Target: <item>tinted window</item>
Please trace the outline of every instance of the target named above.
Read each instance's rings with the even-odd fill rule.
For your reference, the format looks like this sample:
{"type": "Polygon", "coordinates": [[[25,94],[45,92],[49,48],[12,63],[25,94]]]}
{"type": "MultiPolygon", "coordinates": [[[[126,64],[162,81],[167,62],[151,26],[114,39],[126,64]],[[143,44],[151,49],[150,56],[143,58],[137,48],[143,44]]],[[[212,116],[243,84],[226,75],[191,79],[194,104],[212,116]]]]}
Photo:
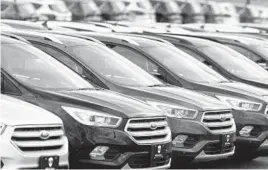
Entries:
{"type": "Polygon", "coordinates": [[[227,44],[227,46],[242,54],[248,58],[256,62],[260,60],[262,59],[260,57],[249,50],[245,48],[241,47],[240,47],[236,45],[227,44]]]}
{"type": "Polygon", "coordinates": [[[50,56],[43,52],[27,44],[1,44],[2,68],[12,76],[19,81],[24,84],[35,87],[44,89],[65,90],[69,90],[85,88],[94,88],[89,83],[65,66],[50,56]]]}
{"type": "Polygon", "coordinates": [[[153,57],[170,70],[178,76],[184,79],[185,79],[196,82],[207,83],[216,83],[225,81],[229,81],[216,72],[208,67],[191,56],[179,50],[174,47],[168,46],[166,46],[162,45],[164,46],[160,46],[150,47],[144,48],[145,51],[153,57]]]}
{"type": "Polygon", "coordinates": [[[209,57],[227,71],[232,74],[236,76],[248,79],[268,80],[268,72],[252,61],[248,59],[248,58],[237,52],[225,46],[221,45],[212,45],[214,46],[203,47],[198,49],[201,51],[209,57]]]}
{"type": "Polygon", "coordinates": [[[126,58],[130,60],[134,63],[142,68],[148,72],[154,72],[158,70],[158,67],[148,59],[144,56],[128,48],[120,46],[113,46],[112,49],[126,58]]]}
{"type": "Polygon", "coordinates": [[[1,92],[5,94],[16,95],[21,95],[21,93],[15,85],[10,82],[7,78],[2,75],[1,76],[1,92]]]}
{"type": "Polygon", "coordinates": [[[35,44],[34,46],[35,46],[48,54],[52,56],[58,60],[74,70],[76,72],[81,75],[82,73],[83,75],[83,68],[71,59],[68,56],[68,55],[55,49],[52,47],[47,46],[38,44],[40,45],[35,44]]]}
{"type": "Polygon", "coordinates": [[[105,78],[116,83],[129,86],[151,86],[157,84],[162,84],[158,80],[131,62],[120,55],[109,49],[101,45],[93,45],[91,46],[81,46],[71,47],[70,50],[72,50],[74,55],[95,71],[101,75],[105,78]]]}

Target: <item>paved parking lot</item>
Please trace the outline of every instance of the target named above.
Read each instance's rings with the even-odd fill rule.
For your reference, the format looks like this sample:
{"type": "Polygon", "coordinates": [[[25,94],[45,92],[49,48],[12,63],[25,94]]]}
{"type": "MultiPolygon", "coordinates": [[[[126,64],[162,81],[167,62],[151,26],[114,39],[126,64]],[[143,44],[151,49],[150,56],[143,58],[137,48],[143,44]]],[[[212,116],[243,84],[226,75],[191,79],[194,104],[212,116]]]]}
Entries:
{"type": "Polygon", "coordinates": [[[184,168],[195,169],[268,169],[268,156],[264,157],[260,157],[250,162],[241,162],[230,160],[225,160],[217,161],[209,163],[201,163],[193,164],[184,168]]]}

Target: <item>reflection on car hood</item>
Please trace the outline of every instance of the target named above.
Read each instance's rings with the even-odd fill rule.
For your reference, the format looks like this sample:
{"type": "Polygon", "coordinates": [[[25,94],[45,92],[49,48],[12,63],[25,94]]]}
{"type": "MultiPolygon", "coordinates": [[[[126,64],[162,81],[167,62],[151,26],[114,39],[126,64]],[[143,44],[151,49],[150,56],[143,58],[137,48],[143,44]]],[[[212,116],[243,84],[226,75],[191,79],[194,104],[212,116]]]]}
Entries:
{"type": "Polygon", "coordinates": [[[268,95],[268,90],[264,89],[265,88],[260,88],[253,86],[242,83],[234,82],[236,83],[223,83],[217,84],[218,87],[222,87],[223,88],[231,91],[235,90],[235,92],[239,92],[243,94],[256,95],[261,96],[268,95]]]}
{"type": "MultiPolygon", "coordinates": [[[[160,98],[161,100],[160,96],[162,96],[170,99],[170,102],[171,100],[173,104],[178,104],[178,105],[182,104],[186,107],[188,104],[188,107],[193,106],[197,108],[199,110],[222,110],[231,109],[218,100],[212,97],[199,93],[185,89],[177,87],[153,87],[149,88],[145,87],[147,88],[138,89],[140,90],[155,94],[159,96],[155,98],[156,100],[160,98]]],[[[165,100],[164,100],[163,102],[169,102],[165,100]]]]}
{"type": "Polygon", "coordinates": [[[106,108],[114,110],[123,114],[119,115],[117,116],[119,116],[127,118],[132,117],[138,117],[159,116],[164,116],[163,113],[158,110],[157,110],[150,106],[146,103],[140,100],[126,96],[125,95],[110,91],[106,90],[82,90],[84,91],[79,91],[61,92],[61,94],[67,95],[73,98],[74,99],[97,105],[103,107],[103,111],[105,112],[106,108]]]}

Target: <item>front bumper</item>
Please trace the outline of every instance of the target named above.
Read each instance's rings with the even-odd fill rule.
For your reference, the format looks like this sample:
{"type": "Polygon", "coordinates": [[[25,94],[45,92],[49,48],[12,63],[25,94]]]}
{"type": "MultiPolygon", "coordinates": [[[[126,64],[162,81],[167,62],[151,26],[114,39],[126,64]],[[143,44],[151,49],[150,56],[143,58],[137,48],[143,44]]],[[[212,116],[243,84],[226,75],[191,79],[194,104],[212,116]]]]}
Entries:
{"type": "Polygon", "coordinates": [[[120,169],[128,166],[133,169],[150,168],[148,169],[163,167],[169,167],[172,152],[171,143],[168,141],[161,143],[150,144],[142,145],[135,143],[127,133],[120,129],[124,129],[124,126],[117,129],[105,128],[98,127],[94,128],[86,126],[79,124],[73,126],[69,132],[66,126],[66,132],[69,139],[70,147],[70,167],[75,169],[82,168],[87,168],[116,169],[120,169]],[[94,148],[101,145],[109,147],[108,151],[104,154],[104,160],[100,160],[92,159],[90,155],[94,148]],[[161,153],[163,157],[155,161],[151,161],[152,146],[156,145],[161,145],[163,152],[161,153]],[[76,138],[72,138],[72,136],[76,136],[76,138]]]}
{"type": "Polygon", "coordinates": [[[234,111],[234,116],[237,128],[237,138],[236,143],[235,143],[237,148],[243,150],[244,148],[252,150],[261,151],[268,151],[267,143],[268,137],[268,117],[263,114],[249,113],[250,112],[240,111],[234,111]],[[252,126],[254,127],[249,136],[245,137],[240,135],[239,132],[244,126],[252,126]]]}
{"type": "MultiPolygon", "coordinates": [[[[156,167],[151,167],[150,170],[163,169],[169,169],[171,165],[171,159],[170,157],[169,162],[168,164],[156,167]]],[[[122,169],[133,169],[128,165],[130,164],[126,164],[122,169]]],[[[148,168],[137,168],[141,170],[143,169],[146,170],[147,169],[148,170],[148,168]]]]}
{"type": "Polygon", "coordinates": [[[64,145],[58,150],[52,151],[54,150],[40,151],[24,152],[22,151],[14,145],[11,141],[11,135],[13,131],[12,127],[8,128],[7,127],[5,131],[2,135],[0,139],[1,152],[0,154],[1,160],[1,164],[4,164],[3,165],[2,169],[35,169],[39,168],[39,160],[41,156],[59,156],[59,168],[66,169],[69,167],[68,152],[68,142],[66,137],[64,137],[64,145]]]}
{"type": "Polygon", "coordinates": [[[225,159],[233,155],[235,150],[234,142],[236,139],[235,133],[235,129],[232,131],[226,133],[223,135],[230,135],[230,145],[226,146],[221,146],[221,139],[223,134],[214,134],[210,133],[208,129],[204,125],[199,122],[183,120],[184,121],[178,120],[173,119],[169,119],[169,123],[172,131],[172,135],[173,139],[177,136],[181,134],[187,135],[192,140],[185,140],[184,147],[180,148],[172,146],[172,160],[178,160],[182,159],[194,162],[204,162],[208,161],[221,159],[225,159]]]}

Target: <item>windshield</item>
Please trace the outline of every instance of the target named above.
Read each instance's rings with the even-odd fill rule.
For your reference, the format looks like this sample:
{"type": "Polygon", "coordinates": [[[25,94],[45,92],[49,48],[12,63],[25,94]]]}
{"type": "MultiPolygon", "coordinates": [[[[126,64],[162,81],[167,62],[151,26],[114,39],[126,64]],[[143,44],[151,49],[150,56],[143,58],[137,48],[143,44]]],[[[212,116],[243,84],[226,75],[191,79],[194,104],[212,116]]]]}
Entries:
{"type": "Polygon", "coordinates": [[[33,5],[30,3],[23,3],[18,5],[17,5],[19,12],[21,12],[23,16],[30,16],[34,14],[35,13],[35,9],[33,5]]]}
{"type": "Polygon", "coordinates": [[[259,79],[261,80],[268,79],[268,72],[252,61],[246,57],[239,53],[227,47],[223,46],[219,46],[213,45],[213,47],[203,47],[198,49],[201,51],[209,57],[226,70],[230,73],[238,77],[241,77],[247,79],[259,79]]]}
{"type": "Polygon", "coordinates": [[[166,46],[167,47],[161,46],[149,47],[144,48],[145,51],[151,55],[157,60],[174,73],[178,76],[184,79],[186,79],[190,81],[204,83],[216,83],[228,81],[228,80],[223,77],[216,72],[197,60],[191,56],[179,50],[174,47],[166,46]]]}
{"type": "Polygon", "coordinates": [[[74,72],[56,60],[45,53],[27,44],[1,44],[1,54],[2,60],[1,67],[12,76],[23,84],[37,88],[45,89],[50,90],[71,90],[89,88],[94,88],[89,83],[79,76],[74,72]]]}
{"type": "Polygon", "coordinates": [[[150,86],[158,84],[161,84],[161,82],[134,64],[117,53],[111,50],[100,45],[90,46],[76,46],[70,48],[75,55],[82,61],[91,68],[103,76],[110,81],[123,85],[128,86],[150,86]]]}

